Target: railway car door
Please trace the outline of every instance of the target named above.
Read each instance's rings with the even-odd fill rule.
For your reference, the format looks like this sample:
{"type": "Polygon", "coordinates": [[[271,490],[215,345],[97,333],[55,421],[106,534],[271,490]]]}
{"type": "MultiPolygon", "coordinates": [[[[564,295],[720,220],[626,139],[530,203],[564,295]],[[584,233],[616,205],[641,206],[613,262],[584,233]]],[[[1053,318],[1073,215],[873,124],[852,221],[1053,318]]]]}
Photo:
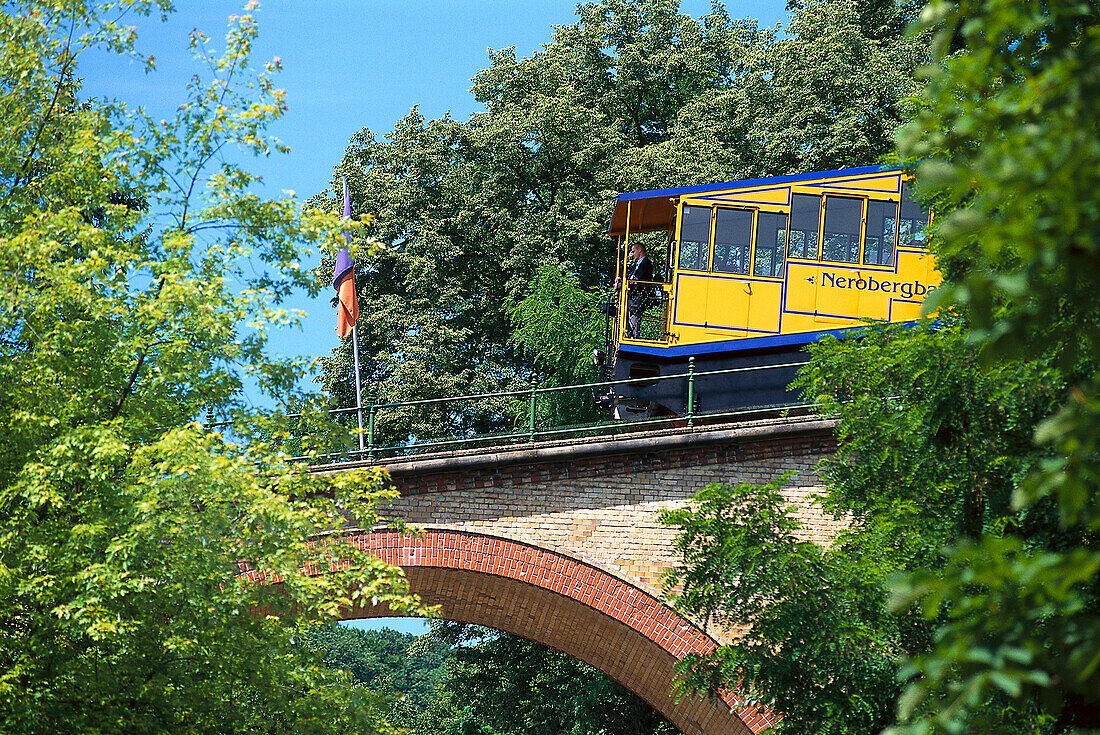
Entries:
{"type": "Polygon", "coordinates": [[[849,322],[860,317],[861,284],[867,285],[859,271],[865,199],[859,197],[828,194],[824,199],[824,211],[822,221],[821,255],[822,265],[816,285],[815,319],[819,322],[829,324],[849,322]]]}
{"type": "Polygon", "coordinates": [[[898,201],[872,199],[867,202],[864,231],[862,263],[868,283],[860,302],[860,317],[882,320],[891,320],[895,301],[893,294],[896,270],[895,247],[897,235],[898,201]]]}
{"type": "Polygon", "coordinates": [[[748,327],[750,305],[753,291],[751,282],[736,277],[750,275],[750,260],[754,218],[753,210],[740,208],[718,207],[715,211],[713,222],[713,244],[706,312],[706,324],[710,330],[729,336],[729,330],[735,330],[736,336],[744,336],[748,327]]]}
{"type": "Polygon", "coordinates": [[[750,300],[747,326],[754,333],[779,333],[781,304],[783,289],[782,278],[787,236],[787,214],[783,212],[757,210],[752,253],[752,292],[750,300]]]}
{"type": "Polygon", "coordinates": [[[705,326],[707,319],[706,306],[708,302],[710,280],[707,276],[710,248],[712,211],[710,207],[684,204],[681,211],[676,269],[676,275],[673,281],[675,304],[673,323],[686,326],[705,326]]]}
{"type": "Polygon", "coordinates": [[[796,192],[792,193],[790,225],[790,232],[787,245],[787,286],[784,309],[800,319],[811,319],[817,311],[817,282],[820,277],[818,262],[821,207],[822,196],[815,194],[796,192]]]}

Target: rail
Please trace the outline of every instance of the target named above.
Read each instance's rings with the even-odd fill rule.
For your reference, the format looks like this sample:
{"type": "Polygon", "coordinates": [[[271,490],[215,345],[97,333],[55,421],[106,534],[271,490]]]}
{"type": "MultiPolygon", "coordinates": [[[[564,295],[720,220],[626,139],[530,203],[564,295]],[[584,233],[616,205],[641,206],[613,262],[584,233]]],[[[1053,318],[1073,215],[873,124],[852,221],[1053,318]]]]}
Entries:
{"type": "MultiPolygon", "coordinates": [[[[697,380],[706,377],[763,371],[792,366],[786,364],[731,368],[699,372],[695,370],[694,358],[689,358],[687,373],[584,383],[566,386],[541,387],[446,397],[375,403],[372,399],[363,408],[366,414],[365,446],[362,450],[356,449],[297,457],[293,459],[325,462],[358,461],[442,451],[469,450],[600,435],[618,435],[645,429],[676,428],[692,429],[699,422],[712,423],[734,420],[746,420],[771,414],[810,411],[812,404],[790,403],[719,412],[701,412],[696,410],[697,380]],[[685,415],[641,418],[629,420],[605,419],[561,425],[539,425],[539,398],[571,391],[594,392],[631,384],[648,385],[669,380],[686,381],[687,409],[685,415]],[[387,412],[424,408],[435,408],[485,401],[503,400],[511,400],[512,425],[509,430],[484,432],[446,438],[419,439],[414,435],[406,435],[403,440],[387,443],[379,434],[380,417],[387,412]]],[[[347,414],[358,410],[354,407],[330,410],[329,415],[347,414]]],[[[299,417],[303,414],[288,414],[287,418],[299,417]]]]}

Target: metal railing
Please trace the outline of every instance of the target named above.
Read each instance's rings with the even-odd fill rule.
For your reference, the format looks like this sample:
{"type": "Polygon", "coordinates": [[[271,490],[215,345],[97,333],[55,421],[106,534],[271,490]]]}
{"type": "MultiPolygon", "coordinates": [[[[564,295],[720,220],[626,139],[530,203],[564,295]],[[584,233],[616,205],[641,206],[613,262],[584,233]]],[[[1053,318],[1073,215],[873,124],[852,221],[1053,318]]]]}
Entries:
{"type": "MultiPolygon", "coordinates": [[[[311,461],[327,462],[373,460],[385,457],[404,456],[435,451],[478,449],[513,446],[551,440],[623,434],[640,429],[681,428],[691,430],[700,422],[710,423],[810,410],[813,405],[796,402],[717,412],[697,412],[697,380],[701,378],[793,367],[798,363],[733,368],[700,372],[695,371],[694,358],[689,358],[687,373],[595,382],[565,386],[535,387],[525,389],[447,397],[376,403],[371,400],[364,408],[367,414],[365,448],[309,457],[311,461]],[[557,426],[538,426],[539,398],[572,391],[596,392],[631,385],[649,385],[668,380],[686,380],[686,414],[678,416],[652,417],[624,420],[610,418],[557,426]],[[508,430],[421,441],[412,436],[388,445],[379,435],[379,417],[385,411],[443,407],[455,404],[512,399],[513,426],[508,430]]],[[[355,412],[354,408],[334,409],[331,414],[355,412]]]]}
{"type": "Polygon", "coordinates": [[[617,319],[613,328],[618,339],[628,339],[657,342],[668,342],[669,311],[671,291],[671,285],[660,281],[632,281],[620,293],[616,301],[619,305],[619,311],[626,315],[625,319],[617,319]],[[633,334],[630,327],[634,327],[633,334]]]}

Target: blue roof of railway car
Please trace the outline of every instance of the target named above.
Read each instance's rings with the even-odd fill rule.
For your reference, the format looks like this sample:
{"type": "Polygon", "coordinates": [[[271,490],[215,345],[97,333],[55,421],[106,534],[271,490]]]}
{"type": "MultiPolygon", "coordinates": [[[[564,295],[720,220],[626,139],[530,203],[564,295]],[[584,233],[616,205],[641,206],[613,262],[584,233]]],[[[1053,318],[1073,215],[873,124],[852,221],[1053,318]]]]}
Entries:
{"type": "Polygon", "coordinates": [[[625,193],[619,195],[616,201],[621,201],[662,196],[680,196],[686,194],[796,182],[798,181],[866,174],[892,170],[896,170],[897,166],[880,166],[876,165],[790,175],[766,177],[729,182],[625,193]]]}

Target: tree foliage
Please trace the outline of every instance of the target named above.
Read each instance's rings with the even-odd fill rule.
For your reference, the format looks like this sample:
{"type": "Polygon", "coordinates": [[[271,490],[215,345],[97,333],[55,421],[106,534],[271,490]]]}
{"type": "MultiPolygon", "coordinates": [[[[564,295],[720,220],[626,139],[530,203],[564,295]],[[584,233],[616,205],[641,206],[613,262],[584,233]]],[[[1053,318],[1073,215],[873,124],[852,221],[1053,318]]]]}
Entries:
{"type": "MultiPolygon", "coordinates": [[[[783,714],[782,732],[877,732],[898,721],[900,656],[923,657],[934,647],[949,611],[891,602],[891,592],[901,575],[916,574],[924,584],[949,583],[967,587],[973,582],[944,557],[945,547],[1014,535],[1031,548],[1051,551],[1076,543],[1096,543],[1079,532],[1060,527],[1053,502],[1017,509],[1012,502],[1014,491],[1050,454],[1031,440],[1037,425],[1059,407],[1069,379],[1057,367],[1057,353],[1030,361],[1003,361],[985,368],[960,319],[945,315],[937,325],[875,327],[855,339],[822,341],[811,349],[812,359],[798,381],[806,393],[839,419],[837,452],[820,466],[827,486],[819,500],[824,509],[847,521],[846,529],[825,548],[808,542],[779,492],[782,478],[767,486],[711,486],[684,509],[664,513],[665,521],[676,527],[683,564],[667,580],[683,586],[676,603],[686,611],[749,630],[743,638],[709,656],[688,659],[684,667],[686,689],[709,692],[736,681],[783,714]]],[[[983,731],[1041,732],[1051,721],[1030,703],[1013,704],[1003,691],[982,694],[983,731]]]]}
{"type": "Polygon", "coordinates": [[[429,638],[451,645],[451,655],[440,690],[430,710],[405,725],[416,731],[444,735],[505,735],[534,734],[557,735],[594,735],[598,733],[630,735],[668,734],[676,731],[650,707],[608,677],[589,666],[539,644],[501,632],[464,624],[446,622],[434,624],[429,638]]]}
{"type": "Polygon", "coordinates": [[[427,636],[420,637],[386,628],[375,630],[361,630],[329,623],[312,627],[303,638],[304,645],[321,652],[326,665],[346,671],[359,683],[388,698],[392,721],[400,723],[408,720],[408,713],[419,713],[429,708],[439,689],[451,651],[450,645],[445,641],[427,636]]]}
{"type": "Polygon", "coordinates": [[[1065,385],[1050,363],[1002,365],[992,372],[980,371],[976,350],[967,345],[959,323],[946,318],[937,328],[886,326],[865,332],[857,339],[827,339],[812,348],[812,360],[797,382],[826,411],[839,418],[837,453],[821,464],[828,488],[820,499],[825,509],[845,519],[849,527],[824,549],[806,541],[779,491],[781,479],[768,486],[711,487],[686,509],[665,513],[664,520],[677,528],[683,566],[669,574],[669,584],[683,583],[677,604],[694,614],[717,614],[726,625],[748,627],[745,638],[709,657],[693,659],[685,668],[687,688],[708,690],[743,678],[748,689],[784,713],[784,732],[877,732],[894,721],[899,694],[897,656],[927,650],[933,631],[913,610],[887,615],[889,579],[901,570],[942,569],[941,547],[958,539],[1000,531],[1009,521],[1053,543],[1050,509],[1017,516],[1010,506],[1011,489],[1042,454],[1029,442],[1035,424],[1052,410],[1065,385]]]}
{"type": "Polygon", "coordinates": [[[670,735],[676,731],[644,702],[597,670],[547,647],[500,631],[454,622],[433,622],[429,633],[417,637],[387,629],[364,631],[329,624],[312,628],[303,638],[305,645],[321,652],[327,665],[347,671],[356,680],[387,697],[389,719],[409,731],[429,735],[507,735],[525,733],[553,735],[670,735]]]}
{"type": "Polygon", "coordinates": [[[947,285],[937,293],[939,318],[933,326],[871,328],[857,340],[825,340],[815,346],[799,384],[839,419],[839,451],[824,463],[824,507],[848,521],[848,529],[827,548],[800,557],[774,487],[711,488],[691,509],[667,516],[679,528],[686,564],[673,579],[685,582],[681,604],[691,612],[724,612],[731,623],[753,626],[744,642],[687,664],[688,686],[712,688],[744,678],[758,697],[794,714],[779,727],[785,732],[871,732],[888,722],[892,733],[1028,732],[1049,733],[1091,732],[1100,727],[1100,524],[1097,519],[1097,307],[1098,130],[1095,116],[1085,112],[1099,99],[1097,4],[993,2],[929,3],[921,17],[934,38],[934,61],[912,123],[899,133],[900,150],[915,168],[917,188],[937,212],[932,240],[947,285]],[[865,661],[879,659],[897,682],[884,697],[882,683],[845,667],[834,652],[865,644],[865,661]],[[795,665],[821,670],[811,703],[790,702],[797,690],[788,675],[795,665]],[[786,611],[812,643],[792,649],[787,635],[767,624],[786,611]],[[860,725],[849,718],[876,695],[875,718],[860,725]],[[730,582],[713,590],[706,585],[720,573],[730,582]],[[836,608],[845,609],[845,629],[834,624],[836,608]],[[773,577],[753,573],[774,564],[773,577]],[[851,598],[871,603],[842,607],[851,598]]]}
{"type": "Polygon", "coordinates": [[[299,368],[264,355],[264,325],[292,319],[279,303],[291,289],[316,286],[298,262],[308,248],[338,243],[340,223],[334,215],[301,209],[291,200],[264,200],[250,191],[256,179],[224,153],[232,147],[263,155],[279,147],[263,131],[285,108],[284,94],[272,84],[277,61],[252,69],[248,57],[257,31],[251,8],[231,21],[221,53],[198,31],[190,41],[200,68],[173,120],[156,121],[120,105],[82,98],[78,79],[81,54],[96,46],[134,55],[134,31],[118,22],[128,14],[167,11],[168,3],[142,1],[93,4],[43,1],[8,4],[0,14],[0,300],[0,730],[7,732],[329,732],[382,730],[377,699],[294,644],[296,621],[337,616],[344,609],[384,602],[403,610],[416,607],[399,570],[336,542],[306,545],[316,534],[338,532],[352,515],[369,524],[389,491],[378,472],[315,478],[256,437],[284,431],[278,415],[259,416],[241,398],[241,377],[247,373],[273,398],[291,394],[299,368]],[[232,438],[195,423],[209,411],[235,420],[232,438]],[[337,558],[347,563],[333,574],[308,577],[300,573],[306,564],[328,568],[337,558]],[[241,573],[249,568],[266,577],[266,584],[241,573]]]}
{"type": "MultiPolygon", "coordinates": [[[[606,346],[599,340],[605,332],[607,297],[581,289],[576,275],[564,264],[560,267],[542,266],[536,274],[529,294],[516,305],[511,314],[515,329],[511,341],[522,348],[536,374],[544,376],[543,385],[547,387],[568,386],[592,382],[593,352],[606,346]]],[[[590,390],[573,390],[540,395],[535,408],[541,415],[535,417],[539,426],[561,426],[600,419],[593,405],[590,390]]]]}
{"type": "Polygon", "coordinates": [[[1057,544],[1040,544],[1018,528],[963,541],[945,551],[945,574],[914,573],[900,584],[898,605],[917,599],[928,615],[943,615],[932,650],[913,659],[906,673],[912,677],[902,712],[908,732],[953,731],[988,720],[980,705],[987,696],[1002,696],[1051,718],[1055,729],[1100,728],[1100,512],[1100,372],[1099,298],[1100,250],[1100,123],[1091,112],[1100,98],[1100,7],[1094,2],[1053,2],[1030,8],[1001,0],[987,3],[929,3],[923,20],[936,29],[934,48],[938,65],[931,68],[920,115],[901,137],[902,151],[916,162],[920,191],[943,212],[937,228],[941,256],[957,270],[944,301],[963,306],[974,321],[968,335],[991,361],[1034,360],[1055,351],[1069,374],[1069,390],[1059,394],[1059,407],[1035,427],[1033,441],[1047,453],[1012,490],[1011,505],[1023,515],[1050,507],[1057,520],[1057,544]]]}
{"type": "Polygon", "coordinates": [[[668,586],[681,585],[677,606],[724,625],[741,627],[746,631],[734,644],[723,646],[706,656],[690,654],[678,665],[684,678],[675,685],[679,694],[718,692],[737,682],[746,703],[763,702],[783,714],[782,731],[831,734],[877,732],[889,722],[898,690],[893,654],[902,632],[885,617],[882,572],[866,559],[824,548],[798,535],[800,526],[779,490],[785,477],[764,486],[712,484],[696,495],[691,506],[662,512],[661,521],[678,529],[676,546],[684,565],[665,574],[668,586]]]}

